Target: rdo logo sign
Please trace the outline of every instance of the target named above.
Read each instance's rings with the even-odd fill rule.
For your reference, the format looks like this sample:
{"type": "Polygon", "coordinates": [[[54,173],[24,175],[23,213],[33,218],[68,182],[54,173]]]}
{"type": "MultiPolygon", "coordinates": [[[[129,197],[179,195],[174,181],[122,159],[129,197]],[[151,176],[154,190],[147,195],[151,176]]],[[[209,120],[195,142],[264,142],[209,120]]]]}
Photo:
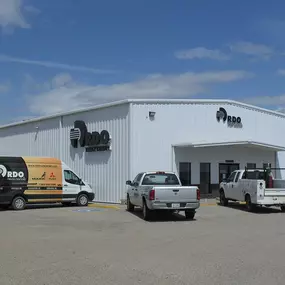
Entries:
{"type": "Polygon", "coordinates": [[[24,178],[24,172],[20,171],[19,172],[17,171],[8,171],[6,167],[4,165],[0,165],[0,176],[4,178],[7,177],[9,179],[11,179],[16,178],[14,179],[20,178],[20,179],[24,178]]]}

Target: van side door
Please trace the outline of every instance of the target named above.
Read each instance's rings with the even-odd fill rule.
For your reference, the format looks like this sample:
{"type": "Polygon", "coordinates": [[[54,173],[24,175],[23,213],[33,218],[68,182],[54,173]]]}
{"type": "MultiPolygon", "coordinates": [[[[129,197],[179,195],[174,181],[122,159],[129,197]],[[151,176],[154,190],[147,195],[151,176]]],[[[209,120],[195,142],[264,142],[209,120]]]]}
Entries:
{"type": "Polygon", "coordinates": [[[63,172],[63,195],[62,200],[65,201],[75,201],[79,192],[81,191],[81,187],[83,182],[81,180],[74,172],[68,169],[64,169],[63,172]]]}

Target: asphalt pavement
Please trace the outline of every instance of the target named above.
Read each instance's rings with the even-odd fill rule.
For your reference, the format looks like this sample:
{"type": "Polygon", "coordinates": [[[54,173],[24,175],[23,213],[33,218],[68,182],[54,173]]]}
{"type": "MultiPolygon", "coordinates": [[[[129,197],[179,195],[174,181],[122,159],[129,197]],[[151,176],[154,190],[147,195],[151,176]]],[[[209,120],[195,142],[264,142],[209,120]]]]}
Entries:
{"type": "Polygon", "coordinates": [[[122,284],[126,285],[143,284],[170,284],[245,285],[267,284],[284,285],[285,275],[284,267],[285,255],[285,214],[277,210],[261,210],[257,213],[247,213],[242,205],[223,207],[210,203],[202,206],[198,211],[194,221],[186,221],[184,215],[162,216],[151,222],[146,222],[142,219],[140,210],[133,213],[126,212],[124,205],[117,208],[107,208],[92,206],[87,208],[67,207],[39,207],[18,212],[12,211],[0,211],[0,285],[67,285],[122,284]]]}

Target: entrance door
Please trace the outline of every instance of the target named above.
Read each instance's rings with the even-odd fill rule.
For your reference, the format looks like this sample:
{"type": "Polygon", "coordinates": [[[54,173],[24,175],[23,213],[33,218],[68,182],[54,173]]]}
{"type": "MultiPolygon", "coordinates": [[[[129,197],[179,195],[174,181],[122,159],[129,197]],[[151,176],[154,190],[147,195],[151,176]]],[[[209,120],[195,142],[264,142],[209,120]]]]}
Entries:
{"type": "Polygon", "coordinates": [[[220,163],[219,166],[219,182],[220,184],[223,180],[228,178],[233,171],[238,170],[239,170],[239,164],[237,163],[220,163]]]}

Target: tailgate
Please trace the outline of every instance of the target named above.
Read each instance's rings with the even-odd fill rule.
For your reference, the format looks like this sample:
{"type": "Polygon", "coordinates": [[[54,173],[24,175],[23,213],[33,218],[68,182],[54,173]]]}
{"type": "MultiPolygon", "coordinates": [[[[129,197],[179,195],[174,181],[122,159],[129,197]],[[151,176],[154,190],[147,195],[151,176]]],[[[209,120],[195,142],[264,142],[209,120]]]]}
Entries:
{"type": "Polygon", "coordinates": [[[264,196],[269,197],[267,196],[281,197],[285,197],[285,188],[265,188],[264,195],[264,196]]]}
{"type": "Polygon", "coordinates": [[[184,186],[176,186],[178,187],[173,186],[169,187],[165,186],[158,187],[160,186],[156,186],[155,188],[154,186],[155,192],[155,199],[156,201],[165,202],[197,202],[197,190],[198,188],[194,186],[188,186],[190,187],[184,186]]]}

